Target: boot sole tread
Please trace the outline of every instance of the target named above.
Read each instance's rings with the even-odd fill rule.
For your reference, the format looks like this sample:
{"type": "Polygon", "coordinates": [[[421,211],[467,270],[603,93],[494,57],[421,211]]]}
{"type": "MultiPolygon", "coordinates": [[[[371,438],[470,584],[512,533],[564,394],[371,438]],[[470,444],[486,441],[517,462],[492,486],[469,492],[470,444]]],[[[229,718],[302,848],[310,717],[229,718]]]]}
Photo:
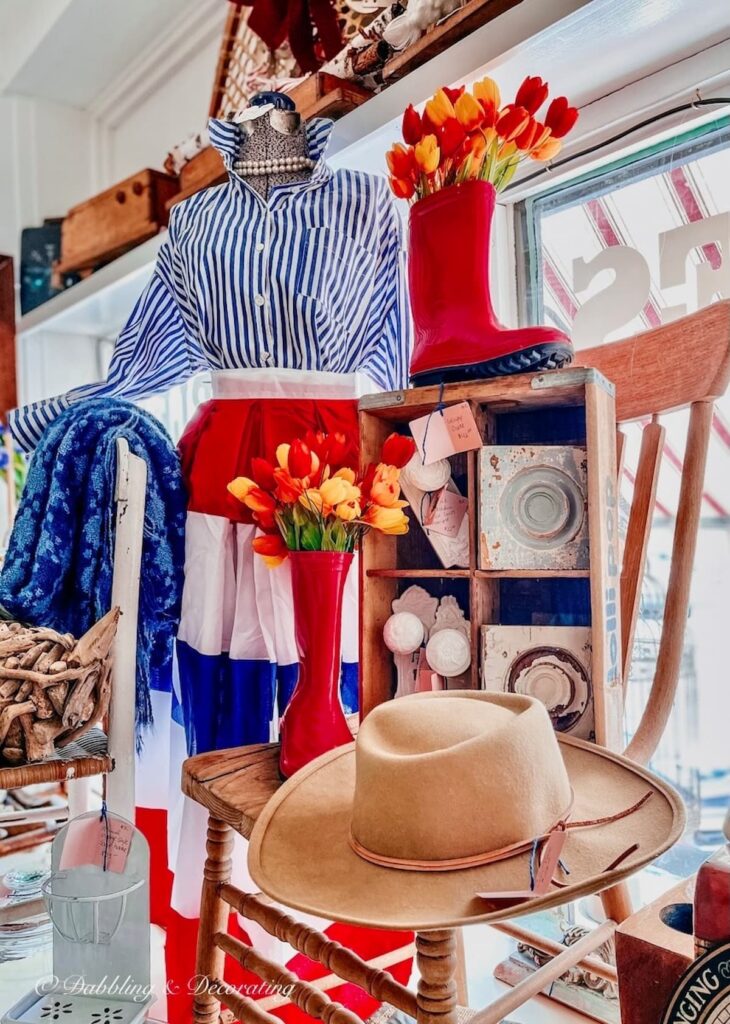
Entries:
{"type": "Polygon", "coordinates": [[[427,372],[410,376],[410,381],[413,386],[425,386],[437,384],[463,382],[536,371],[558,369],[571,363],[573,358],[572,347],[560,344],[548,344],[529,348],[494,359],[471,365],[427,372]]]}

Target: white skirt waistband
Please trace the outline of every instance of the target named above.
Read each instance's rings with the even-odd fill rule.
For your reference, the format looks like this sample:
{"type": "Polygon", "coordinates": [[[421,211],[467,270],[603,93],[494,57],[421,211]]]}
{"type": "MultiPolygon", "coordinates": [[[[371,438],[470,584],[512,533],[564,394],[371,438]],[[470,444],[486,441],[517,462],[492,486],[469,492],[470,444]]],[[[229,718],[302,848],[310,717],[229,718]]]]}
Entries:
{"type": "Polygon", "coordinates": [[[336,400],[357,398],[379,390],[369,377],[361,372],[344,374],[324,371],[309,371],[293,369],[258,369],[217,370],[211,373],[212,395],[217,399],[255,398],[262,399],[303,399],[310,398],[336,400]]]}

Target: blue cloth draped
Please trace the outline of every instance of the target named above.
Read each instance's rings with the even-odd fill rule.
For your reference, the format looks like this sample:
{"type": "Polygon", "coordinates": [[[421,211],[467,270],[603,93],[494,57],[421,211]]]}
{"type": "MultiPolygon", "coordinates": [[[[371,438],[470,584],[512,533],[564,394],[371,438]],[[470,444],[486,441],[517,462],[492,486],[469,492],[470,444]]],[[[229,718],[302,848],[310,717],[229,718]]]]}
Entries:
{"type": "Polygon", "coordinates": [[[46,429],[32,459],[0,579],[0,601],[17,619],[82,636],[111,606],[115,525],[116,439],[126,438],[131,452],[145,460],[148,470],[141,575],[137,657],[136,716],[138,744],[143,730],[152,722],[149,688],[170,689],[174,637],[179,623],[183,578],[186,499],[178,455],[165,429],[152,415],[125,401],[99,397],[70,406],[46,429]]]}

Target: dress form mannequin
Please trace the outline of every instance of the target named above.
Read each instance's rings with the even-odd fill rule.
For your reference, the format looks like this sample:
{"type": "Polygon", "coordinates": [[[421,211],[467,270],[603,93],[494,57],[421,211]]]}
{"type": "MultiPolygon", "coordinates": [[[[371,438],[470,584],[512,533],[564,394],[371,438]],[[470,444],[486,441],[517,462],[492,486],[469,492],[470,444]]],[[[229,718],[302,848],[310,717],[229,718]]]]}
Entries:
{"type": "Polygon", "coordinates": [[[255,95],[246,109],[233,118],[241,125],[242,141],[238,158],[233,169],[266,201],[273,186],[306,180],[310,176],[314,162],[308,156],[305,129],[300,116],[296,111],[293,101],[283,93],[263,92],[255,95]]]}

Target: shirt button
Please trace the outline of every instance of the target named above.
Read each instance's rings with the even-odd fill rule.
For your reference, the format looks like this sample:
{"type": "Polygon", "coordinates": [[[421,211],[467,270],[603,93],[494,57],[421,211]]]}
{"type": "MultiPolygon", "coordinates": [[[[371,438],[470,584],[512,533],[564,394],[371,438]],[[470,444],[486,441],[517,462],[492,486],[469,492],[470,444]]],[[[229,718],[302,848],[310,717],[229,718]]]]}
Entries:
{"type": "Polygon", "coordinates": [[[264,296],[260,294],[256,294],[254,298],[255,304],[260,307],[265,304],[265,300],[264,296]]]}
{"type": "Polygon", "coordinates": [[[264,251],[265,247],[264,243],[260,242],[256,244],[255,248],[256,252],[260,253],[264,251]]]}

